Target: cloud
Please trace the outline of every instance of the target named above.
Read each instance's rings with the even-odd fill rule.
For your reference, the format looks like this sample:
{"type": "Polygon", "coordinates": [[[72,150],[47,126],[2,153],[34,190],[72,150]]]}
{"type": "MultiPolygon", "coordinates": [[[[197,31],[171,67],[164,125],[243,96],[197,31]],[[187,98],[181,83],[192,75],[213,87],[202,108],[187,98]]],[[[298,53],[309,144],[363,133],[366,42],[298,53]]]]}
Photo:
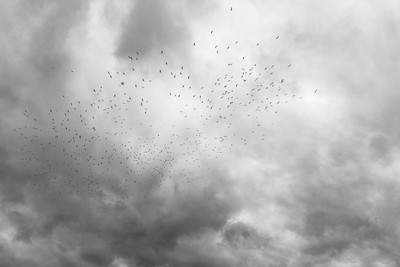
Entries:
{"type": "Polygon", "coordinates": [[[2,56],[7,65],[2,65],[7,68],[2,70],[2,83],[10,88],[20,96],[21,100],[29,102],[35,95],[29,88],[35,87],[36,95],[39,91],[49,97],[53,96],[58,90],[62,90],[65,80],[62,75],[69,66],[69,59],[67,42],[70,30],[76,26],[84,17],[87,6],[86,2],[74,1],[68,3],[44,1],[32,3],[25,1],[20,2],[8,3],[7,8],[3,10],[3,16],[4,25],[10,25],[11,29],[2,29],[3,36],[7,38],[6,49],[2,56]],[[17,45],[20,49],[18,50],[14,49],[17,45]],[[21,32],[21,35],[17,35],[16,32],[21,32]]]}
{"type": "Polygon", "coordinates": [[[187,19],[184,14],[178,11],[173,4],[160,0],[154,1],[144,1],[140,0],[133,4],[128,18],[121,32],[120,41],[117,51],[117,55],[125,57],[129,55],[137,57],[136,51],[145,56],[154,50],[158,53],[163,49],[169,53],[182,53],[186,46],[185,44],[191,36],[187,19]]]}
{"type": "MultiPolygon", "coordinates": [[[[398,218],[399,129],[398,120],[398,50],[396,45],[400,35],[395,2],[385,1],[385,6],[363,3],[355,9],[354,2],[324,4],[314,1],[305,3],[252,1],[252,4],[207,1],[203,3],[192,2],[136,1],[132,3],[22,1],[5,4],[0,17],[1,46],[0,97],[0,266],[328,266],[342,266],[354,261],[361,266],[399,266],[398,218]],[[171,88],[185,92],[179,83],[154,75],[151,68],[161,62],[160,49],[178,66],[184,65],[192,80],[186,83],[194,92],[200,84],[211,88],[220,73],[222,81],[227,73],[249,75],[239,67],[272,66],[285,80],[282,89],[301,97],[291,97],[288,104],[279,106],[277,115],[254,113],[250,106],[242,109],[230,121],[233,126],[224,128],[215,122],[202,126],[203,118],[191,117],[197,98],[181,93],[185,103],[165,101],[171,88]],[[135,56],[137,50],[143,71],[132,72],[128,55],[135,56]],[[152,85],[137,89],[132,82],[140,75],[152,80],[152,85]],[[110,118],[89,106],[94,103],[113,108],[110,118]],[[235,51],[225,48],[237,39],[240,45],[235,51]],[[148,114],[144,114],[140,104],[141,97],[148,106],[148,114]],[[217,54],[212,48],[217,44],[225,49],[217,54]],[[104,47],[96,41],[110,37],[104,47]],[[129,92],[132,102],[120,97],[129,92]],[[186,111],[190,118],[178,119],[186,111]],[[105,74],[112,71],[113,81],[105,74]],[[233,62],[232,72],[226,65],[233,62]],[[262,42],[259,48],[253,40],[262,42]]],[[[222,111],[199,108],[204,118],[221,120],[226,115],[222,111]]]]}
{"type": "Polygon", "coordinates": [[[227,225],[223,232],[223,237],[226,242],[232,246],[236,248],[248,248],[261,249],[267,247],[269,242],[269,238],[265,236],[260,235],[256,230],[249,226],[241,222],[236,222],[227,225]]]}

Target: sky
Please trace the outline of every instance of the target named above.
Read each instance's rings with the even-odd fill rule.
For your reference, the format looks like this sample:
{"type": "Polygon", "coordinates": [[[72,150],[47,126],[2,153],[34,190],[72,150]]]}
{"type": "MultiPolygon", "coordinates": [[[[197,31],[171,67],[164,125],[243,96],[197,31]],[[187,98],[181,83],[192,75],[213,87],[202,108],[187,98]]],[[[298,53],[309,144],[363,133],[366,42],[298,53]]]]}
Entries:
{"type": "Polygon", "coordinates": [[[176,1],[152,0],[34,1],[1,1],[0,25],[0,267],[32,266],[37,267],[108,266],[112,267],[251,266],[400,266],[400,180],[400,119],[400,77],[398,73],[400,66],[400,1],[321,0],[176,1]]]}

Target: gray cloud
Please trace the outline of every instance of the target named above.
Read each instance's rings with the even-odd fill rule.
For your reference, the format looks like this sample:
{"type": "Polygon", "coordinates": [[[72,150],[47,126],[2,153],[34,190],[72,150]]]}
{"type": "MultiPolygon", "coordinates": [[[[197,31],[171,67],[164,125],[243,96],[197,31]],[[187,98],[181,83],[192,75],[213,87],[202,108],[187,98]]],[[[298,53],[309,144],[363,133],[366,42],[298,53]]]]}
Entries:
{"type": "MultiPolygon", "coordinates": [[[[107,32],[90,19],[97,5],[85,2],[22,2],[5,4],[0,17],[1,46],[0,93],[0,266],[334,266],[351,261],[363,266],[375,266],[381,263],[391,266],[399,266],[398,218],[398,181],[399,124],[397,119],[399,92],[397,41],[400,37],[395,2],[386,1],[382,8],[368,2],[355,9],[351,4],[335,3],[328,5],[313,1],[303,4],[252,1],[252,5],[235,4],[232,13],[224,3],[206,2],[174,3],[159,1],[134,1],[121,24],[114,21],[110,27],[117,32],[116,45],[108,52],[113,58],[97,55],[122,72],[117,62],[138,51],[144,63],[156,61],[161,49],[175,62],[190,65],[198,84],[204,69],[217,70],[226,58],[221,57],[205,67],[196,69],[200,56],[191,53],[193,39],[209,30],[209,24],[215,23],[222,35],[213,41],[221,46],[233,38],[230,31],[240,34],[240,42],[263,35],[268,25],[283,41],[276,59],[265,48],[239,51],[257,59],[259,64],[293,62],[292,77],[285,78],[293,91],[303,97],[280,109],[277,117],[260,116],[266,135],[261,144],[255,136],[260,133],[245,133],[255,122],[238,117],[230,120],[237,125],[223,130],[247,139],[248,146],[233,138],[236,147],[216,159],[205,152],[197,161],[189,152],[195,145],[187,145],[187,151],[174,145],[186,138],[199,143],[206,137],[212,139],[219,125],[207,126],[201,135],[186,132],[196,121],[177,121],[174,130],[153,142],[159,118],[172,119],[176,116],[167,114],[170,106],[152,103],[158,109],[146,117],[138,105],[126,112],[112,113],[126,117],[126,129],[133,127],[131,139],[143,138],[129,148],[140,154],[148,169],[132,168],[138,172],[132,175],[127,167],[132,166],[122,137],[103,133],[116,130],[116,126],[99,116],[97,130],[69,128],[72,133],[57,124],[55,134],[49,112],[50,104],[56,114],[52,115],[57,123],[63,120],[67,109],[72,113],[102,98],[85,91],[73,96],[68,87],[74,82],[98,89],[98,84],[111,87],[119,96],[125,89],[95,75],[73,76],[71,70],[97,68],[85,54],[70,47],[72,33],[82,30],[82,43],[107,32]],[[253,25],[244,32],[237,24],[238,20],[244,25],[253,25]],[[111,154],[117,160],[102,165],[111,154]],[[229,19],[233,26],[226,26],[224,21],[229,19]],[[72,135],[74,147],[67,142],[72,135]],[[23,116],[27,108],[30,118],[23,116]],[[154,129],[143,125],[147,121],[154,129]],[[183,164],[188,168],[180,173],[183,164]]],[[[165,97],[154,87],[175,84],[154,78],[155,86],[142,91],[150,100],[165,97]]],[[[104,93],[103,100],[121,105],[112,94],[104,93]]],[[[131,86],[128,75],[119,77],[113,72],[115,79],[125,79],[126,87],[131,86]]],[[[106,14],[119,14],[117,2],[113,10],[106,10],[106,14]]],[[[133,104],[140,95],[138,90],[132,90],[133,104]]],[[[79,119],[71,117],[71,124],[79,125],[79,119]]],[[[204,111],[203,115],[225,114],[204,111]]],[[[100,115],[94,112],[84,118],[100,115]]],[[[251,109],[242,109],[244,116],[251,109]]]]}
{"type": "Polygon", "coordinates": [[[223,232],[223,237],[226,241],[229,244],[236,248],[250,248],[259,249],[266,248],[268,245],[270,240],[267,236],[263,236],[258,233],[257,230],[253,229],[252,227],[241,222],[236,222],[234,223],[227,224],[223,232]]]}
{"type": "Polygon", "coordinates": [[[129,17],[124,26],[121,32],[120,43],[116,54],[125,57],[129,55],[136,57],[136,51],[145,56],[154,50],[158,53],[163,50],[169,53],[182,53],[187,45],[185,44],[191,36],[188,23],[187,18],[172,5],[164,1],[143,1],[142,0],[134,3],[130,12],[129,17]]]}
{"type": "Polygon", "coordinates": [[[8,39],[8,43],[5,46],[6,49],[2,55],[4,62],[9,63],[3,65],[1,73],[2,77],[2,83],[8,83],[3,85],[11,88],[13,92],[17,92],[27,94],[22,96],[22,100],[29,102],[39,92],[44,94],[49,98],[63,88],[65,80],[63,73],[71,67],[69,61],[68,48],[66,44],[69,32],[75,26],[84,18],[87,7],[85,2],[77,1],[66,3],[61,2],[41,1],[33,3],[26,1],[15,3],[10,3],[6,4],[7,8],[3,10],[2,25],[10,25],[12,30],[3,28],[2,35],[8,39]],[[35,87],[35,93],[31,88],[35,87]],[[22,33],[20,35],[16,34],[18,32],[22,33]],[[19,47],[18,51],[15,47],[19,47]]]}

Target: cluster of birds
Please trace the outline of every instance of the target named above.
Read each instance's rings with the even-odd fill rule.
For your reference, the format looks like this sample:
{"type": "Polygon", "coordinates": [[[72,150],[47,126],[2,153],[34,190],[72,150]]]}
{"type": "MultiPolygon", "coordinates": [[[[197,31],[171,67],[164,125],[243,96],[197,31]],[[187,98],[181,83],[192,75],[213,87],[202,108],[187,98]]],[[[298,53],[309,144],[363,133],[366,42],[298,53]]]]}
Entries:
{"type": "MultiPolygon", "coordinates": [[[[280,106],[300,97],[285,87],[285,78],[278,75],[280,70],[292,68],[290,63],[280,67],[276,64],[262,65],[247,60],[245,55],[230,54],[222,74],[209,74],[212,80],[208,81],[191,72],[191,68],[176,64],[168,61],[168,53],[164,50],[159,50],[159,58],[151,70],[142,71],[141,67],[146,66],[146,58],[141,56],[140,51],[128,56],[129,68],[119,71],[107,71],[107,83],[111,87],[103,85],[87,90],[88,97],[80,99],[61,95],[57,103],[50,103],[46,115],[36,114],[32,111],[24,110],[27,123],[15,130],[24,140],[21,150],[21,158],[26,168],[32,170],[32,185],[40,187],[52,187],[57,189],[59,194],[72,191],[76,195],[86,195],[99,196],[104,201],[111,198],[131,198],[129,188],[133,186],[161,186],[168,179],[185,183],[201,178],[202,162],[222,156],[238,146],[245,146],[264,141],[266,136],[263,126],[267,123],[266,114],[277,114],[280,106]]],[[[239,40],[229,44],[213,46],[217,57],[239,46],[239,40]]],[[[199,45],[193,42],[192,49],[199,49],[199,45]]],[[[261,46],[257,42],[254,47],[261,46]]],[[[210,34],[216,34],[211,29],[210,34]]]]}

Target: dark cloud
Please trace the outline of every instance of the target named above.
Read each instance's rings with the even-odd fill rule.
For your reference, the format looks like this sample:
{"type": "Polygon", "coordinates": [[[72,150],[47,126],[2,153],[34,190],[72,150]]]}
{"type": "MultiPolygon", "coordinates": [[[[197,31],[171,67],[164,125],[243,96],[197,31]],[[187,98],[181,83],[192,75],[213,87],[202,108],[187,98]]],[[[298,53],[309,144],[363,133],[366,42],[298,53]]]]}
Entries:
{"type": "MultiPolygon", "coordinates": [[[[363,170],[340,166],[342,171],[326,171],[331,168],[338,168],[334,165],[320,167],[316,174],[308,177],[303,176],[296,186],[293,202],[289,207],[293,215],[301,219],[293,229],[306,241],[302,251],[305,255],[309,255],[308,262],[329,262],[334,258],[339,259],[343,255],[357,248],[361,250],[365,247],[374,248],[380,257],[398,261],[397,246],[390,248],[382,244],[392,244],[397,243],[394,237],[390,235],[392,225],[376,212],[380,205],[370,199],[377,193],[385,195],[388,199],[383,200],[381,204],[398,200],[388,200],[392,196],[387,187],[389,183],[395,188],[399,188],[398,184],[386,181],[373,175],[367,167],[363,170]]],[[[360,255],[362,261],[368,261],[364,256],[360,255]]],[[[303,174],[310,174],[309,170],[303,174]]]]}
{"type": "Polygon", "coordinates": [[[266,236],[264,236],[257,232],[257,230],[248,225],[241,222],[236,222],[234,223],[230,223],[226,225],[223,231],[223,237],[228,244],[238,249],[243,248],[262,249],[266,249],[271,239],[266,236]]]}
{"type": "Polygon", "coordinates": [[[14,252],[7,249],[1,246],[0,247],[0,267],[13,267],[30,266],[34,267],[38,266],[34,261],[26,260],[21,259],[15,256],[14,252]]]}
{"type": "Polygon", "coordinates": [[[96,250],[87,250],[85,249],[84,251],[80,253],[80,257],[85,261],[94,265],[95,266],[108,266],[112,263],[113,259],[113,257],[103,250],[102,249],[96,250]]]}
{"type": "Polygon", "coordinates": [[[187,19],[181,11],[169,3],[161,0],[151,1],[140,0],[135,2],[132,6],[129,16],[121,32],[120,41],[117,51],[117,55],[125,57],[129,55],[136,57],[136,52],[140,52],[139,58],[146,57],[148,53],[155,50],[158,54],[162,49],[169,53],[182,53],[187,45],[185,44],[191,36],[187,19]]]}
{"type": "Polygon", "coordinates": [[[370,145],[372,157],[377,160],[385,162],[390,161],[391,157],[390,153],[391,147],[389,141],[386,137],[382,135],[377,135],[379,136],[374,136],[370,138],[370,145]]]}
{"type": "Polygon", "coordinates": [[[5,85],[1,87],[0,92],[0,98],[2,102],[1,101],[2,112],[5,112],[11,108],[18,103],[18,97],[9,86],[5,85]]]}
{"type": "Polygon", "coordinates": [[[0,89],[2,115],[0,121],[2,130],[0,134],[2,141],[0,149],[2,158],[1,167],[4,196],[8,199],[12,198],[16,201],[23,198],[23,192],[26,184],[30,179],[30,174],[22,171],[18,163],[13,160],[16,152],[15,145],[18,141],[13,130],[18,124],[18,122],[23,120],[21,110],[29,109],[33,116],[41,117],[42,104],[60,94],[65,88],[66,75],[64,71],[70,67],[68,47],[65,45],[69,35],[69,31],[73,28],[83,19],[86,8],[85,2],[77,1],[72,1],[68,3],[47,1],[39,1],[34,3],[27,1],[5,3],[1,18],[1,35],[8,41],[4,43],[3,52],[1,56],[3,62],[0,71],[1,82],[0,89]]]}
{"type": "MultiPolygon", "coordinates": [[[[154,177],[152,171],[158,168],[163,175],[190,157],[173,148],[160,161],[148,160],[149,169],[134,175],[134,185],[122,182],[130,161],[126,156],[108,165],[112,172],[106,172],[104,166],[86,166],[86,155],[106,156],[105,150],[112,149],[116,155],[123,155],[123,140],[110,137],[81,148],[68,146],[55,139],[47,114],[50,102],[61,110],[77,100],[72,95],[63,100],[60,95],[68,91],[75,57],[84,56],[72,51],[70,39],[73,33],[98,22],[88,17],[94,5],[79,1],[58,2],[50,1],[6,3],[0,12],[1,47],[0,99],[0,266],[213,266],[324,266],[354,260],[366,267],[381,262],[394,266],[399,265],[398,221],[400,217],[398,171],[399,133],[398,112],[398,51],[399,29],[394,8],[379,8],[367,3],[355,11],[344,3],[327,6],[313,1],[305,6],[254,2],[257,12],[236,8],[232,11],[221,3],[192,1],[188,4],[141,0],[133,2],[120,28],[118,23],[112,24],[118,34],[116,45],[110,53],[120,59],[140,52],[140,58],[152,59],[152,55],[162,50],[178,61],[190,61],[189,48],[201,22],[218,15],[217,11],[249,12],[242,22],[258,12],[259,26],[255,25],[241,39],[262,35],[266,25],[281,24],[281,39],[288,38],[289,58],[300,63],[291,83],[297,93],[303,93],[300,87],[318,87],[318,94],[304,93],[304,102],[295,102],[293,110],[287,108],[279,119],[272,119],[264,142],[234,149],[219,159],[205,156],[199,160],[195,175],[173,173],[174,179],[154,177]],[[271,16],[261,16],[264,5],[285,15],[272,23],[261,22],[271,16]],[[38,124],[45,130],[40,133],[41,146],[33,142],[38,124]],[[25,107],[38,123],[22,116],[25,107]],[[28,164],[23,160],[33,155],[36,159],[28,164]],[[170,157],[176,159],[170,167],[165,163],[170,157]],[[74,160],[64,155],[74,155],[74,160]]],[[[156,132],[142,127],[130,136],[135,140],[141,134],[149,137],[156,132]]],[[[133,122],[145,119],[136,108],[134,114],[121,113],[133,122]]],[[[95,27],[96,31],[83,31],[85,41],[105,29],[95,27]]],[[[142,153],[146,145],[158,146],[146,140],[133,147],[142,153]]],[[[98,85],[93,77],[86,75],[89,81],[76,79],[77,83],[98,85]]],[[[181,134],[193,121],[184,121],[175,132],[181,134]]],[[[250,127],[250,122],[239,122],[238,133],[250,127]]],[[[83,128],[77,135],[90,139],[91,132],[83,128]]],[[[98,127],[98,131],[111,128],[104,120],[98,127]]],[[[109,14],[119,13],[116,2],[109,14]]],[[[157,111],[163,116],[166,108],[157,106],[157,111]]],[[[160,97],[149,89],[149,97],[160,97]]],[[[82,100],[93,96],[82,92],[82,100]]],[[[215,129],[209,126],[205,131],[207,135],[215,129]]],[[[59,121],[64,114],[58,114],[54,117],[59,121]]],[[[76,66],[89,69],[94,66],[76,66]]],[[[261,55],[269,60],[272,56],[261,55]]]]}
{"type": "Polygon", "coordinates": [[[12,28],[2,28],[2,35],[9,40],[2,56],[3,60],[9,64],[4,64],[1,73],[3,86],[9,87],[23,102],[35,102],[41,100],[35,96],[45,97],[48,99],[59,93],[63,89],[66,78],[64,73],[71,67],[67,43],[70,31],[84,19],[88,4],[84,1],[71,1],[67,3],[60,1],[55,2],[49,1],[39,1],[34,3],[27,1],[21,1],[6,4],[7,8],[2,11],[2,25],[8,25],[12,28]]]}
{"type": "MultiPolygon", "coordinates": [[[[222,266],[213,262],[221,262],[219,258],[194,258],[188,262],[182,260],[174,255],[177,243],[182,238],[196,238],[209,231],[218,232],[226,223],[230,217],[238,208],[233,194],[227,189],[222,193],[218,190],[224,178],[215,176],[212,183],[202,186],[203,188],[183,196],[168,209],[160,202],[152,200],[151,196],[147,199],[136,203],[137,207],[133,206],[128,208],[124,205],[114,205],[107,207],[93,203],[87,198],[85,203],[81,203],[67,196],[58,196],[51,192],[43,191],[40,197],[34,194],[27,197],[29,201],[30,212],[13,211],[8,213],[8,219],[16,228],[15,241],[31,244],[33,240],[54,239],[62,244],[58,252],[66,252],[78,249],[80,258],[84,261],[95,266],[108,266],[115,258],[120,257],[143,266],[152,266],[175,262],[176,266],[206,266],[222,266]],[[145,210],[140,216],[128,211],[132,209],[145,210]],[[153,210],[165,209],[165,212],[151,214],[153,210]],[[63,231],[68,233],[66,237],[60,236],[63,231]],[[94,211],[95,206],[98,211],[94,211]]],[[[60,262],[60,266],[74,266],[73,259],[65,258],[60,262]]],[[[223,186],[230,186],[227,182],[223,186]]]]}

